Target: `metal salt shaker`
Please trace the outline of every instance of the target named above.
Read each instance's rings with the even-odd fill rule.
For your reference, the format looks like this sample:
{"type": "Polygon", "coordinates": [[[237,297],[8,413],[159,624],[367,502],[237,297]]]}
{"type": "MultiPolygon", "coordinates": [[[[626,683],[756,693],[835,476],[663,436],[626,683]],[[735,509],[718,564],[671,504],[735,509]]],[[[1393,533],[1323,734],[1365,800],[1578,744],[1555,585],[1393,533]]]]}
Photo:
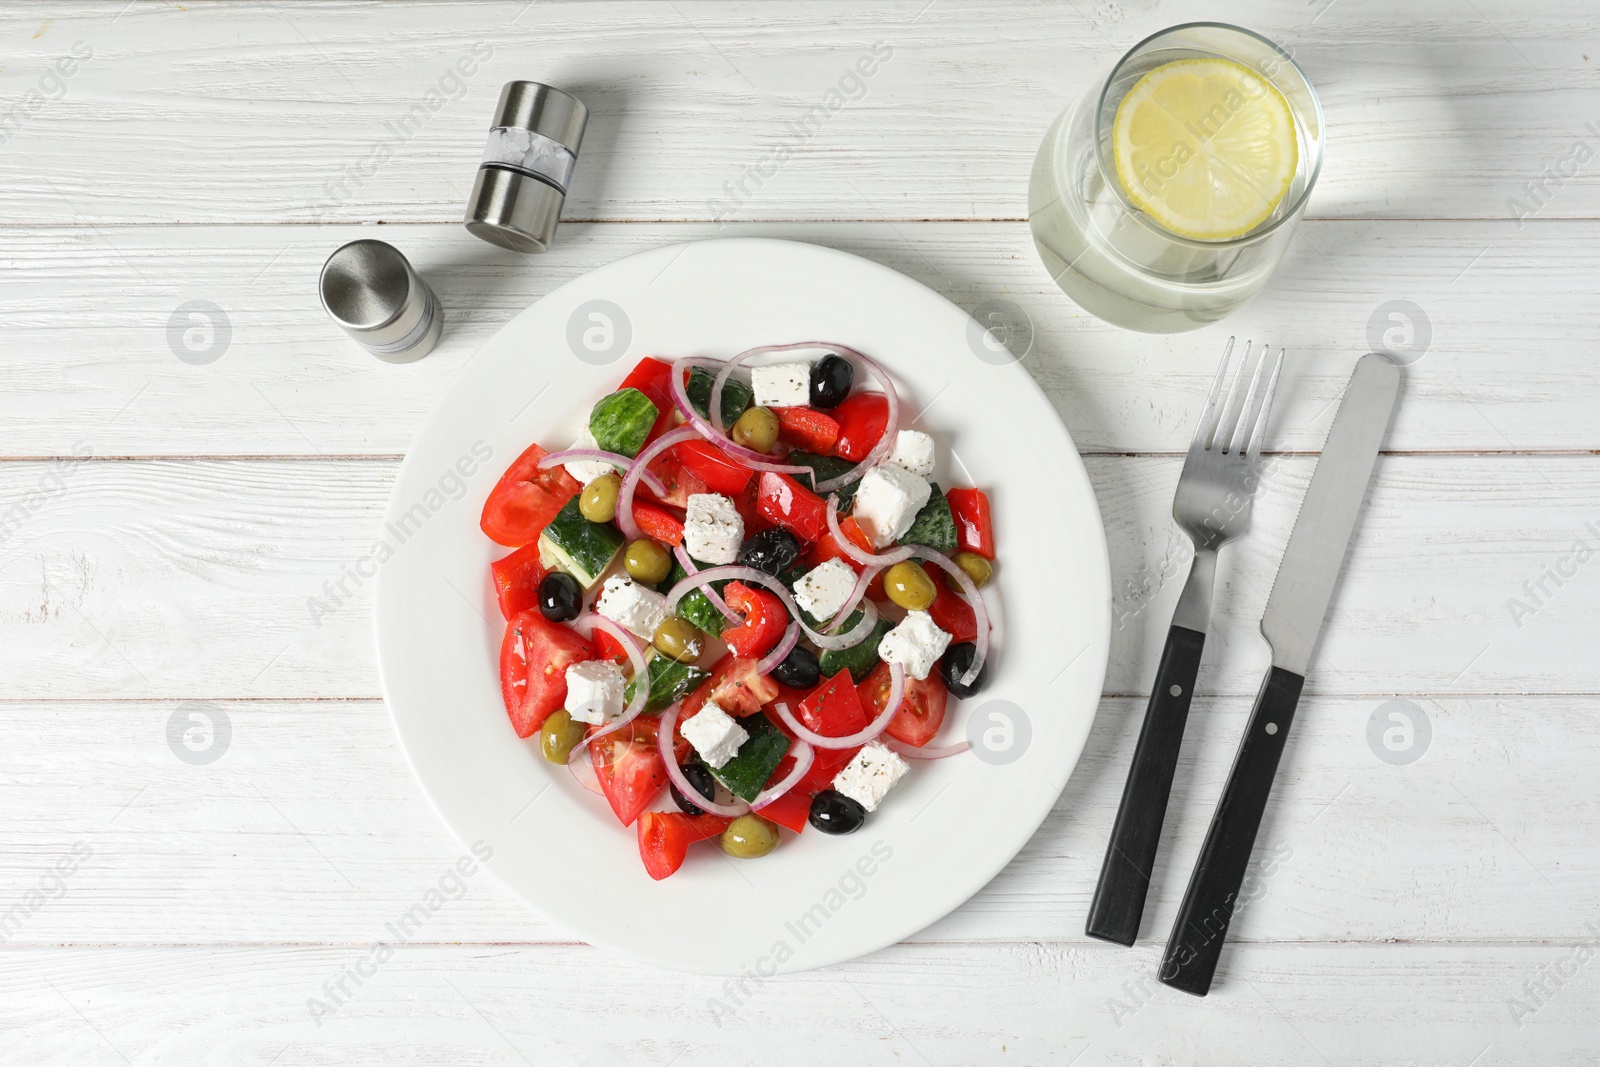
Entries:
{"type": "Polygon", "coordinates": [[[444,314],[432,290],[397,249],[383,241],[365,239],[349,243],[336,250],[325,263],[318,283],[322,302],[329,315],[356,341],[378,358],[392,364],[418,360],[434,348],[442,333],[444,314]]]}
{"type": "Polygon", "coordinates": [[[484,240],[521,253],[542,253],[551,245],[587,122],[587,107],[576,97],[547,85],[530,81],[515,81],[504,84],[495,112],[484,155],[472,191],[464,221],[467,231],[484,240]]]}

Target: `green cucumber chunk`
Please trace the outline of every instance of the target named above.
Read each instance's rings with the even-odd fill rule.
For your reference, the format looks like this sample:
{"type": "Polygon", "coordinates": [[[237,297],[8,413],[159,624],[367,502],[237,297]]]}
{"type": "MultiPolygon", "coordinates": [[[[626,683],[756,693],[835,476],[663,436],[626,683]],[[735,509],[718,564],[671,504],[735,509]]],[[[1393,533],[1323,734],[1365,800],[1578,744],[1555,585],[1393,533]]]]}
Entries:
{"type": "MultiPolygon", "coordinates": [[[[697,588],[686,594],[679,602],[675,610],[678,615],[713,637],[720,637],[727,618],[711,601],[702,588],[697,588]]],[[[688,576],[686,571],[678,561],[674,559],[672,570],[661,591],[665,593],[688,576]]],[[[725,580],[711,583],[712,587],[719,592],[729,583],[725,580]]],[[[711,565],[696,563],[702,569],[711,565]]]]}
{"type": "MultiPolygon", "coordinates": [[[[724,427],[728,429],[751,404],[753,399],[753,389],[745,382],[731,375],[724,384],[721,400],[721,413],[724,427]]],[[[685,390],[692,406],[702,418],[710,419],[709,406],[716,373],[703,367],[693,367],[691,371],[685,390]]]]}
{"type": "Polygon", "coordinates": [[[899,544],[928,546],[942,553],[952,553],[957,547],[957,533],[950,504],[936,483],[930,483],[931,494],[928,501],[918,513],[907,533],[899,539],[899,544]]]}
{"type": "MultiPolygon", "coordinates": [[[[880,618],[870,635],[865,640],[850,648],[839,650],[823,650],[818,658],[822,677],[831,678],[840,670],[849,670],[854,681],[860,684],[879,662],[878,646],[884,636],[895,625],[888,620],[880,618]]],[[[840,632],[847,632],[851,627],[847,626],[840,632]]]]}
{"type": "MultiPolygon", "coordinates": [[[[651,650],[646,662],[646,675],[649,688],[649,695],[644,709],[646,713],[661,710],[685,696],[709,677],[709,673],[691,664],[680,663],[651,650]]],[[[629,681],[623,697],[630,704],[637,690],[638,676],[629,681]]]]}
{"type": "Polygon", "coordinates": [[[599,449],[633,457],[641,450],[659,414],[654,403],[639,390],[631,387],[610,394],[598,401],[592,410],[589,421],[589,429],[599,449]]]}
{"type": "Polygon", "coordinates": [[[579,509],[579,496],[574,496],[548,524],[539,539],[541,560],[574,576],[586,590],[592,588],[624,545],[624,537],[612,525],[594,523],[583,517],[579,509]]]}
{"type": "MultiPolygon", "coordinates": [[[[810,485],[814,488],[817,483],[836,477],[854,468],[855,463],[839,457],[823,456],[797,450],[791,452],[783,462],[810,467],[812,472],[810,485]]],[[[831,491],[839,496],[839,511],[841,515],[848,513],[859,484],[858,480],[831,491]]]]}
{"type": "Polygon", "coordinates": [[[788,751],[791,741],[763,714],[757,714],[738,720],[749,736],[732,759],[722,767],[712,769],[712,775],[736,796],[747,802],[754,800],[788,751]]]}

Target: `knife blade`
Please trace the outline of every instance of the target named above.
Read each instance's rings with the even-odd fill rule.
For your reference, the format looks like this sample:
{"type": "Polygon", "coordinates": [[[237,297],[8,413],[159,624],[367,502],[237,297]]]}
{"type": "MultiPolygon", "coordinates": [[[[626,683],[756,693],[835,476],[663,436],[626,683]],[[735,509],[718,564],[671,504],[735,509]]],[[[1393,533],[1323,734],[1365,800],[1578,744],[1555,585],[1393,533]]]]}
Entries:
{"type": "Polygon", "coordinates": [[[1291,534],[1261,622],[1261,631],[1272,649],[1272,665],[1260,691],[1180,909],[1157,976],[1162,983],[1201,997],[1209,991],[1225,936],[1239,904],[1239,894],[1318,635],[1342,566],[1399,392],[1401,369],[1380,354],[1368,354],[1357,361],[1291,534]]]}

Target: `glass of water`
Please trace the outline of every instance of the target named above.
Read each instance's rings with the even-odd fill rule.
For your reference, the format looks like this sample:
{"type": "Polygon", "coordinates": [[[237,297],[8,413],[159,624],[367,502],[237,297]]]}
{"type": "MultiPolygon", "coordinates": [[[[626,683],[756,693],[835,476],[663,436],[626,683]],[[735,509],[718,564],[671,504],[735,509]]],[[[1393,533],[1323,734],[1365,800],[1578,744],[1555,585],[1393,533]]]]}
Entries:
{"type": "Polygon", "coordinates": [[[1219,23],[1191,23],[1163,30],[1138,44],[1054,122],[1039,150],[1030,179],[1029,220],[1037,249],[1056,283],[1084,309],[1117,326],[1152,333],[1181,333],[1219,320],[1260,292],[1283,256],[1321,168],[1324,118],[1314,88],[1286,51],[1257,33],[1219,23]]]}

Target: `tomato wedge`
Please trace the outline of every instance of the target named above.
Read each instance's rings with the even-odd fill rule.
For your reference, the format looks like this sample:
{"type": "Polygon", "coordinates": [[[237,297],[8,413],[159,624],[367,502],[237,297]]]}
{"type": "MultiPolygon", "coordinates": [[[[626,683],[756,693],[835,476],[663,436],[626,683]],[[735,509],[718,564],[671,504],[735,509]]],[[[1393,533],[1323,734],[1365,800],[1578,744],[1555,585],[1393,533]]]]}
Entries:
{"type": "MultiPolygon", "coordinates": [[[[797,717],[809,730],[826,737],[844,737],[863,729],[869,721],[863,702],[848,670],[842,670],[818,686],[796,709],[797,717]]],[[[881,665],[887,673],[887,666],[881,665]]]]}
{"type": "Polygon", "coordinates": [[[840,432],[839,423],[828,414],[808,407],[773,408],[780,427],[779,435],[781,440],[797,448],[823,456],[831,455],[840,432]]]}
{"type": "Polygon", "coordinates": [[[676,445],[670,450],[684,467],[701,480],[710,491],[734,497],[743,491],[753,475],[754,471],[735,460],[709,441],[691,440],[676,445]]]}
{"type": "Polygon", "coordinates": [[[757,497],[757,508],[762,515],[773,523],[788,529],[803,541],[816,542],[829,533],[826,504],[820,497],[788,475],[769,471],[761,473],[757,497]]]}
{"type": "Polygon", "coordinates": [[[502,695],[509,716],[518,737],[528,738],[540,727],[548,716],[563,705],[567,689],[565,670],[570,664],[595,658],[594,650],[589,641],[571,628],[547,621],[536,608],[521,612],[508,624],[502,644],[500,667],[502,695]]]}
{"type": "Polygon", "coordinates": [[[589,755],[603,793],[614,812],[624,826],[630,825],[669,780],[657,744],[657,721],[654,717],[639,719],[589,745],[589,755]]]}
{"type": "Polygon", "coordinates": [[[995,546],[991,512],[989,500],[983,491],[975,488],[953,488],[946,493],[956,527],[959,549],[974,552],[990,560],[995,560],[995,546]]]}
{"type": "Polygon", "coordinates": [[[838,422],[840,429],[834,448],[834,454],[856,462],[863,460],[883,437],[888,417],[888,403],[883,393],[854,393],[831,410],[832,418],[838,422]]]}
{"type": "Polygon", "coordinates": [[[708,488],[702,480],[683,465],[675,454],[675,449],[669,448],[650,461],[647,469],[662,482],[665,490],[664,496],[656,494],[642,481],[638,483],[635,499],[654,500],[661,504],[681,509],[686,507],[688,496],[707,492],[708,488]]]}
{"type": "Polygon", "coordinates": [[[936,591],[935,599],[926,610],[936,625],[951,635],[954,643],[968,642],[976,640],[977,630],[974,610],[962,594],[951,588],[951,578],[940,569],[923,567],[927,570],[935,570],[931,575],[936,591]]]}
{"type": "Polygon", "coordinates": [[[560,464],[540,471],[537,463],[549,453],[534,443],[508,467],[487,498],[480,521],[481,530],[492,540],[507,547],[516,548],[535,542],[547,524],[582,487],[560,464]]]}
{"type": "Polygon", "coordinates": [[[674,515],[663,508],[635,500],[633,507],[633,516],[636,524],[645,536],[667,545],[678,545],[682,543],[684,534],[684,523],[674,515]]]}
{"type": "Polygon", "coordinates": [[[680,712],[679,723],[687,720],[703,706],[707,699],[713,699],[730,716],[741,717],[755,713],[778,696],[778,684],[769,677],[761,674],[757,670],[758,662],[753,659],[741,659],[731,654],[724,657],[713,668],[711,677],[685,699],[680,712]]]}
{"type": "MultiPolygon", "coordinates": [[[[889,736],[914,747],[922,747],[939,731],[945,716],[948,694],[936,671],[932,671],[927,678],[919,680],[907,677],[905,694],[899,709],[890,721],[885,731],[889,736]]],[[[859,686],[860,700],[868,716],[875,717],[886,707],[891,684],[890,666],[881,662],[859,686]]]]}
{"type": "Polygon", "coordinates": [[[491,570],[500,609],[505,619],[510,620],[523,611],[537,607],[537,587],[547,572],[541,562],[537,542],[525,546],[492,563],[491,570]]]}
{"type": "Polygon", "coordinates": [[[722,595],[730,608],[744,616],[743,622],[736,627],[725,628],[720,637],[737,658],[758,660],[777,645],[786,631],[789,621],[788,611],[782,601],[774,594],[764,589],[753,588],[739,581],[732,581],[724,588],[722,595]]]}
{"type": "Polygon", "coordinates": [[[671,365],[652,357],[643,357],[618,387],[618,391],[629,388],[639,389],[655,406],[658,416],[645,440],[647,444],[671,429],[674,408],[670,395],[670,379],[671,365]]]}
{"type": "Polygon", "coordinates": [[[652,879],[661,880],[676,872],[684,862],[690,843],[718,836],[731,823],[732,819],[707,813],[692,816],[679,812],[659,812],[647,811],[638,815],[637,834],[640,853],[646,870],[652,879]]]}
{"type": "Polygon", "coordinates": [[[812,766],[791,791],[804,791],[812,794],[830,788],[833,780],[837,775],[860,750],[859,746],[847,749],[829,749],[814,747],[814,758],[812,766]]]}

